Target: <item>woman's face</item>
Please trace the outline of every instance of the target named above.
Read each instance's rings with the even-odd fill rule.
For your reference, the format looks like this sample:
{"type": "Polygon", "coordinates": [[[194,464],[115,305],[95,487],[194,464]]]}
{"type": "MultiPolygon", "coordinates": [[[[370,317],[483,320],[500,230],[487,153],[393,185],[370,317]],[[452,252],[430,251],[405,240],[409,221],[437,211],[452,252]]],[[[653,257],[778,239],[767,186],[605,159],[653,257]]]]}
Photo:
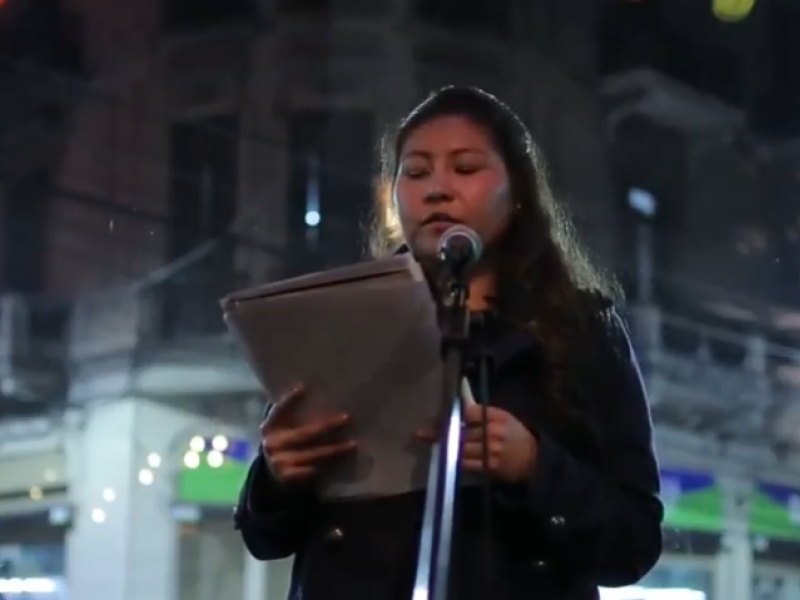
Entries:
{"type": "Polygon", "coordinates": [[[496,240],[505,231],[513,211],[509,190],[508,173],[501,157],[484,129],[468,119],[460,116],[442,116],[421,124],[411,132],[401,150],[399,165],[394,187],[394,199],[405,240],[417,256],[436,256],[441,235],[455,223],[461,223],[474,229],[486,245],[496,240]]]}

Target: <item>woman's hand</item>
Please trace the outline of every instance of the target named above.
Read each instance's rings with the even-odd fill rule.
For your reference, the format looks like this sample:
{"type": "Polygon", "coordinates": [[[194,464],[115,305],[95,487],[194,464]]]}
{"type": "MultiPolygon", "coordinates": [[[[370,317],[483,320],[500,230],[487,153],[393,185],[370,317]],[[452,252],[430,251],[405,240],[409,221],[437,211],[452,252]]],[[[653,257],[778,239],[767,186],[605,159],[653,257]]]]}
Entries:
{"type": "Polygon", "coordinates": [[[356,442],[349,440],[333,443],[322,440],[348,423],[348,416],[344,414],[298,426],[293,423],[290,416],[291,408],[304,394],[304,388],[299,386],[276,403],[260,426],[263,451],[269,468],[278,481],[288,483],[303,481],[314,476],[320,464],[353,451],[356,447],[356,442]]]}
{"type": "MultiPolygon", "coordinates": [[[[538,454],[538,442],[532,434],[521,422],[508,412],[491,406],[486,409],[487,424],[488,464],[484,464],[484,422],[483,407],[474,403],[466,403],[464,410],[464,429],[462,435],[462,448],[461,463],[464,470],[474,472],[485,472],[497,480],[509,483],[520,483],[528,480],[533,472],[538,454]]],[[[437,438],[436,433],[424,432],[420,436],[426,441],[435,442],[437,438]]]]}

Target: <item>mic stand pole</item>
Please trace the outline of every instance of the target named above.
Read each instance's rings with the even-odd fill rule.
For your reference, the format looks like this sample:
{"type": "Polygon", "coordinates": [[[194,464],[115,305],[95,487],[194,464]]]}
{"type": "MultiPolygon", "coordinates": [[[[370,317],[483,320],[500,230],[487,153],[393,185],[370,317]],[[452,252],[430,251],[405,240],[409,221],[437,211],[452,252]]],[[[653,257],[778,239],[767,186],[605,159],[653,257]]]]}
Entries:
{"type": "Polygon", "coordinates": [[[461,386],[469,338],[468,285],[462,270],[452,269],[442,312],[442,350],[444,366],[443,401],[444,420],[439,441],[433,446],[427,485],[424,517],[422,527],[415,582],[412,600],[447,600],[450,572],[454,522],[460,465],[463,412],[461,386]]]}

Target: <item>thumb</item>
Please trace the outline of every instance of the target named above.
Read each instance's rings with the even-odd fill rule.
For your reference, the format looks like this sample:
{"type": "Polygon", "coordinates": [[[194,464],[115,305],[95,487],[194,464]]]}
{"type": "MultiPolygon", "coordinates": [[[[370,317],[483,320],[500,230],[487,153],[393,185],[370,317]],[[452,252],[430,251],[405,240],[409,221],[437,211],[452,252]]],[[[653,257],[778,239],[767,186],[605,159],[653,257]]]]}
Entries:
{"type": "Polygon", "coordinates": [[[472,389],[471,385],[467,378],[462,378],[460,387],[461,397],[464,402],[465,406],[473,405],[477,405],[472,389]]]}

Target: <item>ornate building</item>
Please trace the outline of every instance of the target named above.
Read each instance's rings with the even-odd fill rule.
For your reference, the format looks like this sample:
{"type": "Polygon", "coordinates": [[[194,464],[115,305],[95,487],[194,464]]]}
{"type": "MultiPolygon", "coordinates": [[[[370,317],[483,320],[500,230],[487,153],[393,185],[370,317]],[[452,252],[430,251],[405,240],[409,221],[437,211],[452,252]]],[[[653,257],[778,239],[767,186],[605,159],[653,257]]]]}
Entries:
{"type": "MultiPolygon", "coordinates": [[[[0,68],[0,205],[0,364],[1,560],[33,565],[24,577],[46,576],[82,599],[119,600],[230,597],[261,598],[285,584],[286,565],[266,569],[247,561],[228,517],[238,478],[255,448],[252,438],[261,409],[258,386],[224,330],[217,300],[226,293],[256,282],[358,259],[372,197],[375,141],[383,130],[426,91],[450,83],[475,83],[507,99],[528,123],[549,159],[551,175],[599,259],[622,273],[631,291],[630,318],[653,402],[672,524],[668,554],[648,585],[697,589],[727,600],[744,600],[778,576],[785,591],[800,587],[800,574],[778,568],[754,580],[753,556],[797,563],[794,547],[752,515],[763,498],[773,498],[772,513],[789,514],[800,474],[793,463],[797,354],[769,340],[791,339],[793,311],[763,308],[780,293],[781,274],[768,264],[766,248],[791,238],[784,218],[766,217],[756,199],[788,194],[792,144],[758,142],[749,125],[762,106],[726,95],[729,81],[705,90],[635,53],[654,18],[648,8],[585,0],[480,3],[412,0],[258,2],[245,0],[87,3],[76,0],[53,2],[52,13],[34,13],[30,3],[8,0],[0,10],[0,26],[26,31],[61,23],[49,36],[11,38],[0,68]],[[630,199],[650,197],[655,212],[630,199]],[[712,285],[683,284],[682,277],[712,285]],[[754,171],[751,153],[763,158],[754,171]]],[[[756,10],[746,36],[767,36],[769,19],[756,10]]],[[[708,23],[687,37],[718,32],[708,23]]]]}

